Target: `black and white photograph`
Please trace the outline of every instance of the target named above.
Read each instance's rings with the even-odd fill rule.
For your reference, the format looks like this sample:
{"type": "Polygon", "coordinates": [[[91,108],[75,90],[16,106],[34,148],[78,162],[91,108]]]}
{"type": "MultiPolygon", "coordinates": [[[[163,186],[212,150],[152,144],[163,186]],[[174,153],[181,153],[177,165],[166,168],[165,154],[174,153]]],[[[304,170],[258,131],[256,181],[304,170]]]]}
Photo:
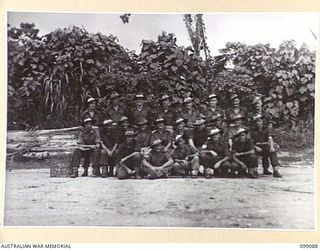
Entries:
{"type": "Polygon", "coordinates": [[[319,12],[164,13],[124,13],[7,11],[6,63],[7,67],[6,161],[3,221],[4,227],[53,227],[150,228],[203,228],[247,230],[254,229],[316,231],[316,183],[314,160],[315,89],[316,55],[319,32],[319,12]]]}

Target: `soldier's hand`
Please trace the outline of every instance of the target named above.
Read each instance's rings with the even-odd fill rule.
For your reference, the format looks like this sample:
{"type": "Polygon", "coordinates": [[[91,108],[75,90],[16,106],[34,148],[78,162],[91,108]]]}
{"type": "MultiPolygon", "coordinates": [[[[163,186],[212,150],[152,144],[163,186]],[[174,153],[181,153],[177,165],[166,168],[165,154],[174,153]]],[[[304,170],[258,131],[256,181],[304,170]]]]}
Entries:
{"type": "Polygon", "coordinates": [[[257,152],[261,152],[262,150],[262,148],[261,147],[255,146],[255,148],[257,152]]]}
{"type": "Polygon", "coordinates": [[[210,152],[213,156],[217,156],[217,153],[215,151],[211,150],[210,152]]]}
{"type": "Polygon", "coordinates": [[[222,163],[218,162],[214,165],[214,169],[218,169],[221,165],[221,164],[222,163]]]}

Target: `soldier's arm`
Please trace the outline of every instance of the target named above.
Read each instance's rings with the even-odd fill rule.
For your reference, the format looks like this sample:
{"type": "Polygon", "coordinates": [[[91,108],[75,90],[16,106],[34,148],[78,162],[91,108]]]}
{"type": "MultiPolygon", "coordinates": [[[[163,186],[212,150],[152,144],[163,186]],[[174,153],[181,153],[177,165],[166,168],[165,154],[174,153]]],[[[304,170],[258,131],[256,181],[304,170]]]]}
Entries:
{"type": "Polygon", "coordinates": [[[143,159],[142,162],[142,164],[146,167],[151,169],[156,168],[154,166],[145,159],[143,159]]]}
{"type": "Polygon", "coordinates": [[[173,159],[170,157],[167,162],[162,165],[162,166],[160,167],[165,168],[173,164],[173,159]]]}

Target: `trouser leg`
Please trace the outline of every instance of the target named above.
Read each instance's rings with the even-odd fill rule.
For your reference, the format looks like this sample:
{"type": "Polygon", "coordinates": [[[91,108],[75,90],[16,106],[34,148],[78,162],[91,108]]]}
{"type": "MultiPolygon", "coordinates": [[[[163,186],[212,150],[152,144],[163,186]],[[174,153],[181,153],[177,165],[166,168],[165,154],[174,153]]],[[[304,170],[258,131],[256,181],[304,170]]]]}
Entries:
{"type": "Polygon", "coordinates": [[[100,149],[98,148],[96,148],[91,152],[92,156],[92,167],[93,171],[92,175],[93,177],[97,177],[101,175],[100,170],[100,164],[99,166],[100,160],[100,149]]]}
{"type": "Polygon", "coordinates": [[[191,172],[192,176],[197,176],[199,172],[200,162],[199,156],[195,156],[191,161],[191,172]]]}
{"type": "Polygon", "coordinates": [[[78,177],[78,170],[80,162],[82,156],[82,152],[81,149],[77,148],[78,149],[75,149],[73,154],[71,163],[70,167],[72,170],[72,175],[69,177],[73,178],[78,177]]]}
{"type": "Polygon", "coordinates": [[[173,171],[174,175],[182,176],[186,176],[188,173],[190,169],[190,165],[188,164],[181,163],[175,162],[173,165],[173,171]]]}

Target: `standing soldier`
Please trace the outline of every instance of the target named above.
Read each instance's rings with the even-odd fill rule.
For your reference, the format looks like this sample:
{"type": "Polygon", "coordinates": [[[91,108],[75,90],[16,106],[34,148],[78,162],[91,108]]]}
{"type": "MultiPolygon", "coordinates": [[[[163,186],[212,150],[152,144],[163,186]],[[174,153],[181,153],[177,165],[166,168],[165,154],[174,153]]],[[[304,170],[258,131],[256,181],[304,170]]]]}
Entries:
{"type": "Polygon", "coordinates": [[[110,98],[111,102],[111,106],[107,109],[107,117],[112,120],[116,122],[119,122],[121,118],[121,117],[126,115],[126,111],[124,107],[119,102],[119,95],[118,93],[114,91],[111,95],[110,98]]]}
{"type": "Polygon", "coordinates": [[[182,135],[178,135],[175,139],[175,143],[176,147],[174,150],[172,157],[173,157],[174,161],[173,171],[175,175],[186,176],[190,174],[190,172],[192,177],[196,177],[197,176],[199,172],[200,164],[199,154],[197,150],[193,147],[191,145],[185,144],[185,140],[182,137],[182,135]]]}
{"type": "Polygon", "coordinates": [[[227,110],[226,113],[227,119],[230,120],[236,115],[240,115],[239,114],[243,117],[245,124],[247,121],[247,109],[243,107],[240,106],[240,99],[238,95],[236,94],[232,94],[230,100],[232,103],[232,107],[227,110]]]}
{"type": "MultiPolygon", "coordinates": [[[[262,100],[260,96],[256,96],[253,98],[252,105],[252,111],[250,117],[252,118],[258,115],[260,115],[263,117],[263,121],[264,125],[270,128],[270,130],[273,126],[271,117],[263,108],[262,104],[262,100]]],[[[251,121],[253,126],[255,122],[252,120],[251,121]]]]}
{"type": "Polygon", "coordinates": [[[142,170],[148,174],[148,178],[150,179],[165,178],[169,175],[173,167],[173,161],[171,157],[168,153],[163,152],[162,147],[162,143],[160,139],[156,139],[151,145],[151,151],[142,161],[142,170]]]}
{"type": "Polygon", "coordinates": [[[226,176],[230,169],[233,174],[236,170],[240,173],[240,177],[242,173],[239,169],[237,164],[232,162],[231,155],[228,145],[225,141],[221,136],[221,131],[217,128],[215,128],[210,131],[208,140],[203,147],[203,150],[201,151],[200,160],[201,163],[204,167],[204,177],[208,178],[212,177],[214,173],[217,177],[226,176]]]}
{"type": "Polygon", "coordinates": [[[261,155],[262,157],[263,173],[265,175],[272,175],[272,173],[268,170],[269,166],[269,159],[270,159],[272,167],[273,167],[273,177],[280,178],[282,177],[279,171],[280,164],[277,156],[275,143],[274,143],[270,128],[266,127],[264,127],[263,121],[263,117],[259,114],[253,117],[253,122],[255,123],[255,127],[251,129],[251,137],[255,145],[256,151],[257,151],[257,155],[261,155]]]}
{"type": "Polygon", "coordinates": [[[100,136],[98,131],[92,128],[93,122],[91,118],[85,118],[83,124],[84,125],[81,129],[78,139],[78,147],[74,151],[71,164],[72,172],[71,178],[75,178],[78,177],[78,170],[81,158],[85,158],[83,164],[84,172],[81,176],[88,176],[88,168],[90,164],[90,159],[92,156],[92,164],[93,172],[91,176],[96,177],[100,175],[99,165],[100,153],[100,136]]]}
{"type": "Polygon", "coordinates": [[[148,121],[152,121],[152,112],[150,108],[145,106],[144,103],[145,98],[143,94],[137,94],[135,97],[135,105],[130,112],[129,121],[132,124],[136,124],[142,119],[144,119],[148,121]]]}
{"type": "Polygon", "coordinates": [[[247,138],[247,134],[248,130],[243,128],[239,128],[235,135],[236,139],[232,146],[232,153],[233,159],[236,163],[240,165],[241,169],[248,169],[248,174],[249,178],[257,179],[258,178],[258,174],[257,170],[258,166],[258,161],[257,157],[255,153],[255,148],[253,144],[250,139],[247,138]]]}
{"type": "Polygon", "coordinates": [[[140,151],[141,149],[137,142],[136,143],[135,137],[136,133],[131,129],[130,129],[125,132],[126,139],[118,148],[116,156],[118,164],[117,171],[117,178],[120,179],[127,179],[134,175],[138,179],[142,178],[140,176],[141,165],[142,159],[140,151]]]}
{"type": "Polygon", "coordinates": [[[184,109],[181,113],[181,117],[185,120],[186,124],[186,129],[192,131],[194,127],[194,124],[196,120],[201,118],[200,113],[196,111],[193,107],[193,98],[189,97],[188,97],[184,99],[184,109]]]}
{"type": "Polygon", "coordinates": [[[157,129],[153,131],[152,132],[150,141],[152,143],[157,140],[161,140],[161,143],[163,147],[164,152],[168,152],[171,145],[171,133],[165,127],[165,122],[164,118],[160,117],[156,119],[155,124],[156,122],[157,129]]]}
{"type": "Polygon", "coordinates": [[[212,117],[218,114],[223,114],[223,110],[217,106],[218,101],[217,96],[216,94],[210,94],[208,98],[209,105],[205,113],[205,118],[208,122],[209,121],[213,118],[212,117]]]}
{"type": "Polygon", "coordinates": [[[168,129],[172,134],[173,130],[173,126],[175,122],[176,117],[176,113],[172,107],[170,105],[170,96],[169,96],[166,94],[162,96],[160,102],[161,100],[162,105],[160,108],[159,112],[159,116],[163,118],[164,118],[166,127],[167,131],[168,129]]]}
{"type": "Polygon", "coordinates": [[[88,108],[81,114],[81,121],[82,121],[87,118],[91,118],[94,126],[100,126],[101,124],[101,114],[97,109],[97,101],[96,99],[91,97],[87,101],[88,108]]]}
{"type": "Polygon", "coordinates": [[[115,131],[112,125],[113,121],[110,119],[108,119],[103,122],[103,127],[100,131],[101,141],[101,156],[100,163],[102,167],[102,170],[101,177],[104,178],[108,176],[113,176],[113,172],[115,164],[115,153],[118,146],[118,142],[117,131],[115,131]],[[109,165],[109,170],[108,168],[109,165]]]}

